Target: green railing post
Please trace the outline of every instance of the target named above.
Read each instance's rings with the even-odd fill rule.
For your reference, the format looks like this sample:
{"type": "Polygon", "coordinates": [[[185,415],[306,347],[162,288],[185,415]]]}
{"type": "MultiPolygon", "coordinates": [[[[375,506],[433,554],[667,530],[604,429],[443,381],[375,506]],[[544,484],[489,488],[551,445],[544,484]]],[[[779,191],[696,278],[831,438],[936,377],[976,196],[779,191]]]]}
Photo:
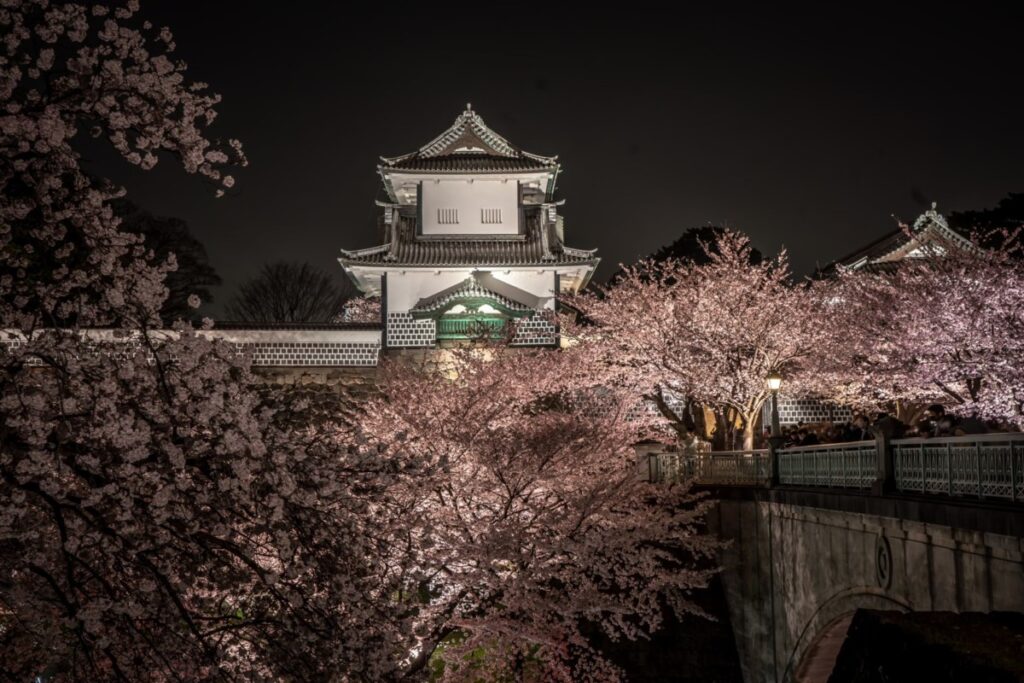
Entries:
{"type": "Polygon", "coordinates": [[[977,494],[979,498],[983,498],[982,489],[982,463],[980,442],[976,442],[975,448],[977,463],[977,494]]]}
{"type": "Polygon", "coordinates": [[[780,452],[783,441],[783,437],[779,436],[773,436],[768,439],[769,483],[769,488],[777,487],[781,482],[780,477],[780,470],[781,466],[780,459],[780,452]]]}
{"type": "Polygon", "coordinates": [[[1012,439],[1009,443],[1010,457],[1011,501],[1016,502],[1017,483],[1016,480],[1016,461],[1012,439]]]}
{"type": "Polygon", "coordinates": [[[951,444],[947,443],[946,447],[947,465],[947,495],[953,496],[953,470],[952,465],[951,444]]]}
{"type": "Polygon", "coordinates": [[[928,486],[928,464],[929,450],[923,447],[922,446],[921,455],[921,493],[926,493],[928,486]]]}
{"type": "Polygon", "coordinates": [[[875,435],[876,469],[875,479],[872,485],[872,492],[877,495],[883,495],[895,491],[896,487],[894,467],[894,451],[891,441],[891,432],[886,429],[875,428],[873,431],[875,435]]]}

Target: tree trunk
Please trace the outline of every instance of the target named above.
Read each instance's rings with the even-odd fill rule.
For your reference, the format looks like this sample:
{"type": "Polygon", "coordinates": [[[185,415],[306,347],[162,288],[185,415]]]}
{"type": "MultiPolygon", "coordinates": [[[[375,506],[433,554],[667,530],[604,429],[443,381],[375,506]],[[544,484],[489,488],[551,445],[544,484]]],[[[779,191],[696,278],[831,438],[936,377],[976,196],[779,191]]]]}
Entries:
{"type": "Polygon", "coordinates": [[[925,408],[925,404],[918,402],[897,400],[895,403],[895,418],[910,426],[914,425],[922,418],[925,408]]]}
{"type": "Polygon", "coordinates": [[[744,415],[743,440],[743,450],[753,450],[754,446],[756,423],[756,417],[757,413],[755,411],[754,415],[744,415]]]}
{"type": "Polygon", "coordinates": [[[732,430],[729,425],[725,409],[716,408],[714,411],[715,425],[712,441],[712,446],[713,450],[728,450],[730,446],[732,430]]]}
{"type": "Polygon", "coordinates": [[[669,421],[672,428],[676,431],[678,438],[685,440],[689,437],[691,430],[687,423],[685,415],[681,416],[676,413],[668,404],[662,392],[659,388],[649,397],[654,403],[656,407],[664,418],[669,421]]]}

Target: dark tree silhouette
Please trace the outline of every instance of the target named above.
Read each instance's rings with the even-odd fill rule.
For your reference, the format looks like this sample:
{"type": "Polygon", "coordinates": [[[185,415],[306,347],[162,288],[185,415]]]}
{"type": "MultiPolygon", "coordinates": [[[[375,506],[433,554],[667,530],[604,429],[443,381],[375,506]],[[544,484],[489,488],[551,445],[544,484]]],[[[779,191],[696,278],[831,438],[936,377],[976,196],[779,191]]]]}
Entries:
{"type": "Polygon", "coordinates": [[[949,222],[951,227],[966,235],[976,232],[986,246],[993,247],[999,246],[1002,242],[1000,230],[1013,231],[1024,227],[1024,193],[1011,192],[1007,196],[1000,200],[996,206],[988,209],[953,212],[949,215],[949,222]]]}
{"type": "Polygon", "coordinates": [[[189,295],[197,295],[203,303],[210,303],[214,299],[210,288],[221,285],[222,280],[210,263],[206,250],[202,243],[192,235],[185,221],[172,217],[157,217],[127,200],[121,199],[113,203],[115,212],[122,220],[120,227],[122,231],[143,236],[145,247],[153,252],[158,263],[164,261],[173,253],[177,263],[177,269],[167,274],[164,282],[168,289],[168,296],[160,311],[161,319],[168,324],[177,319],[192,319],[196,312],[188,304],[189,295]]]}
{"type": "MultiPolygon", "coordinates": [[[[678,259],[700,265],[706,265],[710,260],[706,248],[714,252],[718,238],[724,234],[727,229],[719,226],[708,225],[687,229],[673,242],[660,248],[645,258],[646,261],[663,262],[672,259],[678,259]]],[[[760,264],[763,258],[761,252],[754,248],[750,248],[750,260],[752,265],[760,264]]],[[[613,286],[620,281],[624,274],[623,270],[619,269],[608,278],[608,285],[613,286]]]]}
{"type": "Polygon", "coordinates": [[[344,285],[325,272],[306,263],[285,262],[281,261],[264,264],[258,275],[241,284],[236,294],[226,307],[227,316],[233,320],[264,323],[279,322],[328,322],[339,314],[345,301],[353,295],[352,288],[344,285]]]}
{"type": "MultiPolygon", "coordinates": [[[[709,264],[708,248],[713,254],[717,249],[717,240],[728,230],[724,227],[708,225],[688,229],[677,239],[670,244],[662,247],[648,257],[654,261],[664,261],[674,257],[697,264],[709,264]]],[[[758,265],[763,259],[763,255],[756,249],[750,248],[750,261],[752,265],[758,265]]]]}

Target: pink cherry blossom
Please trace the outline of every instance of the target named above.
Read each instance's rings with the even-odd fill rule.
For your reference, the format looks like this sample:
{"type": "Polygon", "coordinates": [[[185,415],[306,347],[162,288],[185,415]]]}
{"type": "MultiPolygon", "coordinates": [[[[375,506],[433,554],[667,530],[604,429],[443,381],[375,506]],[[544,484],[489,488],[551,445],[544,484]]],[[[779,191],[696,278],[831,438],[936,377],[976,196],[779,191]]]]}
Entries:
{"type": "Polygon", "coordinates": [[[578,296],[572,303],[584,313],[587,324],[567,323],[566,332],[582,341],[576,352],[593,356],[593,366],[611,374],[660,405],[666,415],[699,411],[701,405],[714,410],[720,428],[729,432],[736,426],[742,431],[743,442],[734,446],[752,448],[755,428],[763,404],[770,394],[765,381],[770,372],[779,372],[795,383],[807,362],[826,337],[822,322],[823,285],[794,284],[785,252],[772,259],[753,262],[748,238],[727,229],[705,248],[708,256],[704,264],[677,259],[662,262],[644,261],[625,270],[621,278],[599,295],[578,296]]]}
{"type": "Polygon", "coordinates": [[[379,298],[365,297],[355,297],[345,302],[342,313],[338,317],[339,322],[356,322],[360,323],[381,322],[381,303],[379,298]]]}
{"type": "MultiPolygon", "coordinates": [[[[965,247],[959,242],[935,240],[912,256],[882,269],[840,272],[827,327],[834,333],[820,355],[813,388],[839,401],[866,408],[896,409],[900,416],[912,421],[927,402],[943,401],[956,412],[1020,424],[1024,411],[1024,275],[1017,234],[974,235],[974,247],[965,247]]],[[[906,228],[910,239],[915,238],[911,229],[906,228]]]]}
{"type": "Polygon", "coordinates": [[[613,638],[638,639],[660,627],[664,604],[680,615],[698,613],[686,594],[708,582],[717,542],[696,529],[705,507],[684,485],[650,485],[638,474],[634,443],[660,430],[660,417],[635,414],[636,395],[606,386],[588,388],[585,359],[578,355],[501,347],[474,351],[452,350],[443,362],[429,361],[420,367],[406,358],[382,368],[381,394],[361,410],[353,441],[363,441],[393,472],[388,496],[375,506],[379,537],[388,551],[383,560],[391,569],[392,590],[411,611],[407,676],[422,669],[432,660],[444,663],[444,680],[494,680],[527,666],[536,681],[613,681],[621,675],[592,649],[580,628],[589,621],[613,638]]]}
{"type": "Polygon", "coordinates": [[[389,478],[384,464],[350,448],[341,397],[332,393],[310,397],[258,390],[246,358],[232,346],[199,336],[187,325],[155,331],[169,263],[151,263],[138,238],[120,232],[109,201],[122,191],[83,173],[74,143],[81,129],[103,136],[127,162],[150,168],[160,152],[177,159],[184,170],[228,186],[226,167],[246,164],[240,142],[215,142],[205,134],[219,98],[186,78],[184,64],[167,56],[175,48],[166,29],[156,37],[136,19],[134,2],[109,12],[101,5],[11,0],[0,5],[0,252],[0,321],[5,332],[0,351],[0,668],[11,679],[69,681],[323,680],[334,677],[381,680],[400,667],[406,608],[391,601],[371,510],[389,478]],[[105,325],[117,343],[96,343],[80,329],[105,325]]]}

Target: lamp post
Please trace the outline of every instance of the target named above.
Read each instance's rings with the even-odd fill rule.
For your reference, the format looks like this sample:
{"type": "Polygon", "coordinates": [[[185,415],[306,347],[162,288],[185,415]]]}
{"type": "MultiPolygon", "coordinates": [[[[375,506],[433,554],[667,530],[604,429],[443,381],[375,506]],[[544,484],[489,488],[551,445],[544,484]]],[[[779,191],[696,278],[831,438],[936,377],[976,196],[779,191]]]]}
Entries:
{"type": "Polygon", "coordinates": [[[771,435],[768,440],[770,474],[769,479],[770,486],[777,486],[780,482],[780,457],[779,450],[783,442],[779,423],[778,404],[778,391],[782,383],[782,375],[773,370],[766,378],[767,385],[772,394],[771,417],[771,435]]]}
{"type": "Polygon", "coordinates": [[[776,371],[772,371],[766,378],[767,384],[772,394],[771,415],[771,437],[777,437],[781,436],[779,421],[778,406],[777,395],[782,383],[782,376],[776,371]]]}

